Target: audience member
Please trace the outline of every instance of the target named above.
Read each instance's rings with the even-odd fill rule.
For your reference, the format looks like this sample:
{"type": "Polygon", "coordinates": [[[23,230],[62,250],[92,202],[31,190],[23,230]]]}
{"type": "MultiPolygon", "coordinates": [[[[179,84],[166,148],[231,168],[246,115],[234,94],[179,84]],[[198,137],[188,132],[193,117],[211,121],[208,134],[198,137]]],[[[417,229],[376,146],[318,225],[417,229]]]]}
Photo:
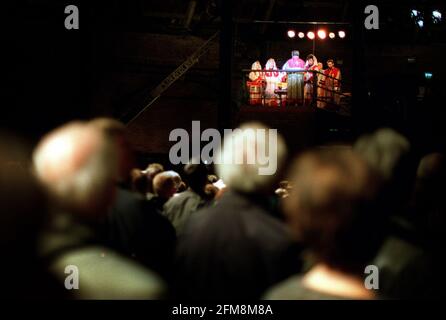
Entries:
{"type": "MultiPolygon", "coordinates": [[[[178,244],[176,291],[177,296],[190,299],[252,299],[259,298],[266,288],[300,269],[298,253],[285,226],[270,214],[268,196],[273,194],[276,177],[269,175],[258,175],[258,170],[261,165],[257,160],[254,164],[233,164],[229,163],[217,164],[217,173],[225,182],[229,190],[223,196],[216,205],[205,208],[193,215],[184,229],[178,244]]],[[[265,141],[247,133],[246,129],[268,129],[255,123],[243,126],[225,139],[233,139],[236,145],[232,149],[230,143],[224,143],[220,154],[226,159],[230,159],[234,149],[246,156],[247,150],[257,150],[265,141]],[[243,143],[245,137],[246,149],[243,143]]],[[[280,170],[285,159],[286,149],[283,139],[279,136],[277,140],[277,165],[280,170]]]]}
{"type": "Polygon", "coordinates": [[[21,140],[1,132],[0,138],[0,248],[2,255],[2,262],[0,266],[0,272],[2,276],[2,288],[0,297],[4,299],[55,299],[70,298],[70,294],[47,269],[44,260],[39,257],[37,243],[47,215],[47,200],[41,187],[29,170],[29,162],[25,157],[26,150],[21,140]]]}
{"type": "Polygon", "coordinates": [[[67,266],[75,266],[79,273],[78,290],[72,290],[75,297],[85,299],[152,299],[161,298],[165,292],[165,286],[158,276],[132,261],[99,244],[97,237],[97,228],[103,221],[109,208],[113,203],[116,188],[115,183],[123,172],[119,171],[118,159],[121,159],[114,140],[95,125],[81,122],[72,122],[53,131],[44,137],[36,148],[33,155],[35,173],[48,192],[52,203],[52,215],[42,238],[41,254],[48,262],[51,271],[63,284],[67,276],[65,272],[67,266]]]}
{"type": "Polygon", "coordinates": [[[148,190],[147,195],[148,193],[149,197],[154,193],[153,188],[153,180],[157,174],[158,174],[164,171],[164,167],[161,164],[157,163],[152,163],[147,166],[147,168],[142,172],[147,175],[148,181],[148,190]]]}
{"type": "Polygon", "coordinates": [[[156,175],[153,180],[153,188],[154,194],[148,198],[158,210],[162,212],[164,204],[178,191],[178,188],[182,181],[178,173],[171,171],[165,171],[156,175]]]}
{"type": "Polygon", "coordinates": [[[189,186],[187,190],[174,197],[171,197],[164,205],[164,215],[169,219],[176,230],[178,236],[181,235],[184,225],[195,212],[207,204],[207,196],[205,192],[205,187],[207,183],[207,170],[205,164],[189,164],[184,167],[184,178],[189,186]]]}
{"type": "Polygon", "coordinates": [[[430,292],[428,279],[429,271],[429,259],[423,251],[418,229],[413,219],[409,214],[409,208],[410,198],[412,194],[416,171],[416,164],[409,141],[402,135],[391,129],[385,128],[359,138],[354,147],[356,152],[364,158],[380,175],[384,183],[382,193],[385,198],[386,208],[389,218],[389,233],[374,262],[380,271],[380,291],[382,295],[394,298],[405,298],[426,297],[430,292]]]}
{"type": "Polygon", "coordinates": [[[297,239],[305,245],[312,263],[310,270],[303,275],[296,275],[277,285],[268,291],[265,297],[269,299],[279,299],[283,300],[298,299],[375,299],[375,291],[364,288],[364,270],[372,261],[381,244],[383,236],[380,231],[385,217],[379,213],[379,182],[366,163],[349,149],[331,148],[310,151],[299,157],[292,172],[293,188],[285,203],[285,211],[290,225],[297,239]]]}
{"type": "MultiPolygon", "coordinates": [[[[118,184],[116,191],[116,197],[108,213],[105,225],[104,236],[106,244],[122,254],[139,262],[159,274],[168,282],[171,276],[175,249],[176,238],[174,229],[166,218],[162,216],[156,205],[152,202],[146,199],[146,193],[150,181],[147,174],[137,169],[130,171],[130,162],[126,159],[132,159],[131,150],[125,135],[125,126],[119,126],[115,119],[110,121],[113,131],[106,126],[106,119],[102,119],[100,129],[113,141],[120,143],[114,145],[118,149],[120,156],[118,160],[123,159],[125,163],[117,163],[117,167],[129,170],[127,174],[121,173],[121,177],[132,176],[132,188],[126,188],[125,184],[118,184]]],[[[153,173],[163,169],[158,165],[149,165],[148,170],[153,173]]],[[[95,120],[89,123],[95,125],[95,120]]]]}

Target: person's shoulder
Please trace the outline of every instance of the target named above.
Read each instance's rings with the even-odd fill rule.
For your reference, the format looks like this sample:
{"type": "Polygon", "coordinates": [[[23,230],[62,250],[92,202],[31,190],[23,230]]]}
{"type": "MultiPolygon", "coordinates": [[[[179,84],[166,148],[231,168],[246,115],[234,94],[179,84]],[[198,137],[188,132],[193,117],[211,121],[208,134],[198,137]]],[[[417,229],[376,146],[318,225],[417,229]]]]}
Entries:
{"type": "Polygon", "coordinates": [[[166,286],[159,276],[133,261],[118,254],[110,249],[100,246],[89,246],[70,250],[62,255],[52,264],[51,269],[57,278],[66,282],[68,276],[77,276],[79,287],[75,292],[75,296],[84,299],[162,299],[166,294],[166,286]]]}
{"type": "Polygon", "coordinates": [[[193,199],[199,198],[199,196],[195,193],[194,192],[189,190],[185,190],[185,191],[175,195],[168,200],[164,205],[164,207],[168,207],[166,208],[178,206],[193,199]]]}
{"type": "Polygon", "coordinates": [[[302,277],[299,275],[294,275],[273,286],[266,291],[262,298],[264,300],[294,300],[299,299],[299,293],[302,291],[301,286],[301,281],[302,277]]]}
{"type": "Polygon", "coordinates": [[[121,214],[129,211],[136,210],[134,209],[139,206],[140,200],[134,193],[129,190],[122,188],[118,188],[117,191],[116,198],[110,211],[112,215],[113,214],[121,214]]]}
{"type": "Polygon", "coordinates": [[[289,236],[287,227],[283,221],[272,215],[267,209],[257,205],[253,205],[250,209],[245,212],[244,216],[246,220],[246,223],[250,230],[257,230],[257,232],[261,237],[265,237],[265,235],[274,236],[279,239],[288,239],[289,236]]]}
{"type": "Polygon", "coordinates": [[[264,300],[341,300],[348,299],[338,296],[336,296],[324,293],[307,288],[303,283],[302,279],[303,279],[302,275],[294,275],[267,290],[263,297],[264,300]]]}

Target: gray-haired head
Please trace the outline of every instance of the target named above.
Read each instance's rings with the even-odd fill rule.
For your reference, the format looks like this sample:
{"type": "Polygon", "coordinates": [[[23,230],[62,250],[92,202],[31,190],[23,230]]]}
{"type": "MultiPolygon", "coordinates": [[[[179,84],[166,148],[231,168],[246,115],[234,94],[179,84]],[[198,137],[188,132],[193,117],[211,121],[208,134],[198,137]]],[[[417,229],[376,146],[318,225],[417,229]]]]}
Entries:
{"type": "Polygon", "coordinates": [[[225,134],[223,146],[217,153],[217,159],[221,160],[216,165],[216,170],[218,174],[229,188],[244,193],[261,193],[273,190],[275,181],[276,182],[286,158],[287,150],[284,139],[279,135],[275,129],[271,129],[259,123],[253,122],[245,124],[234,130],[229,134],[225,134]]]}

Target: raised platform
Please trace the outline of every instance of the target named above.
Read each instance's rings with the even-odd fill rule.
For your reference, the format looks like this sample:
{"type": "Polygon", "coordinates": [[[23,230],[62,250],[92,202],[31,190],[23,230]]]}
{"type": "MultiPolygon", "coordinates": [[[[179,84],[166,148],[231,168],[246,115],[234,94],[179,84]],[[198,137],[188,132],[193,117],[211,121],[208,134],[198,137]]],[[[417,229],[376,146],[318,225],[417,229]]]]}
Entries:
{"type": "Polygon", "coordinates": [[[351,118],[329,111],[308,106],[296,106],[276,107],[256,106],[242,105],[239,111],[234,117],[234,124],[237,126],[244,122],[253,121],[258,121],[278,130],[285,138],[292,153],[299,152],[310,147],[322,144],[337,142],[349,142],[351,139],[351,118]]]}

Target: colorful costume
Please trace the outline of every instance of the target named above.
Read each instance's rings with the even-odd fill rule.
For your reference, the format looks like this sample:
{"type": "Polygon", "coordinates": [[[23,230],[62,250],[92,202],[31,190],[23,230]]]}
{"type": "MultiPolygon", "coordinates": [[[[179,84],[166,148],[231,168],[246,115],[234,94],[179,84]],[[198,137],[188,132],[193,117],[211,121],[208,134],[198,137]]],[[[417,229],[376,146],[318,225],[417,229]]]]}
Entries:
{"type": "MultiPolygon", "coordinates": [[[[303,103],[303,72],[287,73],[287,104],[292,105],[299,104],[303,103]]],[[[283,66],[282,69],[286,71],[303,71],[305,66],[305,62],[299,58],[299,53],[296,51],[292,51],[292,58],[287,61],[283,66]]]]}
{"type": "Polygon", "coordinates": [[[264,72],[266,84],[265,95],[265,105],[270,106],[277,107],[279,104],[279,96],[274,92],[278,88],[278,84],[280,81],[280,74],[278,70],[274,59],[270,58],[267,62],[265,68],[265,74],[264,72]]]}
{"type": "Polygon", "coordinates": [[[327,104],[331,105],[336,104],[337,106],[340,102],[340,95],[336,93],[340,91],[340,87],[341,73],[339,69],[333,66],[334,67],[328,68],[324,71],[324,79],[322,82],[324,89],[324,100],[327,104]]]}
{"type": "MultiPolygon", "coordinates": [[[[263,104],[264,79],[263,73],[259,72],[251,71],[249,74],[249,81],[247,81],[247,85],[249,92],[249,105],[259,105],[263,104]]],[[[251,70],[262,70],[261,63],[257,61],[252,64],[251,70]]]]}
{"type": "Polygon", "coordinates": [[[319,62],[318,65],[319,69],[318,80],[317,97],[318,95],[317,107],[322,108],[326,107],[325,106],[324,98],[325,92],[324,87],[323,89],[323,84],[325,80],[325,77],[322,63],[319,62]]]}
{"type": "MultiPolygon", "coordinates": [[[[311,105],[312,99],[313,101],[314,83],[314,79],[318,79],[315,81],[318,81],[319,77],[319,73],[310,72],[306,72],[304,75],[304,93],[305,105],[311,105]]],[[[307,59],[307,61],[305,65],[305,69],[309,71],[320,71],[320,66],[317,61],[317,59],[314,55],[310,55],[307,59]],[[310,60],[314,60],[313,61],[310,65],[310,60]]]]}

